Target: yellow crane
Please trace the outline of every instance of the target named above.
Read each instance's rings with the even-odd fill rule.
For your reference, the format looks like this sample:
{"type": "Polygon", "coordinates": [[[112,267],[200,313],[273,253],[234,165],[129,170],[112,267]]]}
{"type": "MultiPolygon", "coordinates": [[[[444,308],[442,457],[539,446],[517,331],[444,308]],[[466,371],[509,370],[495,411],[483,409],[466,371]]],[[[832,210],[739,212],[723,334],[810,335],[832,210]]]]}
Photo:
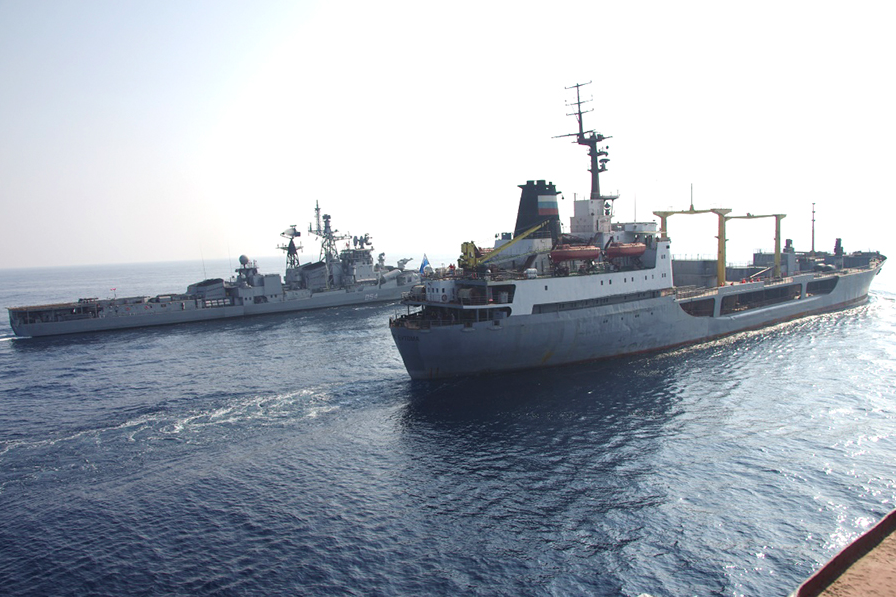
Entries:
{"type": "Polygon", "coordinates": [[[519,241],[531,234],[547,225],[552,220],[545,220],[520,234],[507,243],[483,256],[481,252],[472,241],[462,243],[461,248],[462,253],[458,261],[458,265],[462,268],[473,269],[482,265],[496,257],[499,254],[519,241]]]}

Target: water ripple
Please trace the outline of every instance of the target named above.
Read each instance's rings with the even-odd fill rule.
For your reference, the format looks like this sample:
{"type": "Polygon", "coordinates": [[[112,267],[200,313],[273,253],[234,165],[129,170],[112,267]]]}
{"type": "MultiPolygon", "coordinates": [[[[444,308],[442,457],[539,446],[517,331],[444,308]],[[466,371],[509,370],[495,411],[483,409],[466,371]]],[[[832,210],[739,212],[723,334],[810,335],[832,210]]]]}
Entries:
{"type": "Polygon", "coordinates": [[[0,342],[0,585],[11,594],[115,595],[328,594],[711,595],[786,595],[820,564],[895,505],[896,483],[891,460],[896,445],[895,299],[876,293],[869,304],[658,355],[503,376],[425,383],[407,378],[384,323],[396,307],[383,306],[34,342],[0,342]]]}

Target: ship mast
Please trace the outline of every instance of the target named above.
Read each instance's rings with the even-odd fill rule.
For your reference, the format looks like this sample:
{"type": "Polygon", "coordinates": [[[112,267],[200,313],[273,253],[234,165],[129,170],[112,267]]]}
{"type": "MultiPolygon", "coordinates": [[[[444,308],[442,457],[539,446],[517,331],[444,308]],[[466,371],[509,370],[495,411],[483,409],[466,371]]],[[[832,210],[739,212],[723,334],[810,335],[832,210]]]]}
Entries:
{"type": "Polygon", "coordinates": [[[811,256],[814,257],[815,255],[815,201],[812,204],[812,216],[811,225],[812,223],[811,232],[811,256]]]}
{"type": "Polygon", "coordinates": [[[321,212],[318,201],[316,203],[315,212],[316,226],[314,230],[309,223],[309,233],[313,234],[321,239],[321,247],[320,260],[325,264],[327,272],[327,288],[329,289],[335,282],[333,274],[333,266],[339,262],[337,245],[337,241],[344,240],[352,237],[343,235],[339,236],[336,235],[337,230],[333,229],[330,224],[331,216],[327,214],[321,216],[321,212]],[[323,227],[321,222],[323,218],[323,227]]]}
{"type": "Polygon", "coordinates": [[[583,114],[594,110],[593,109],[583,110],[582,105],[591,101],[581,99],[581,87],[592,82],[579,83],[567,88],[576,90],[576,101],[566,105],[575,106],[575,111],[566,115],[577,117],[578,132],[554,137],[557,138],[575,136],[577,144],[589,147],[591,182],[591,200],[602,199],[600,191],[599,173],[607,171],[608,154],[607,147],[597,147],[612,136],[605,136],[593,130],[584,131],[583,114]]]}

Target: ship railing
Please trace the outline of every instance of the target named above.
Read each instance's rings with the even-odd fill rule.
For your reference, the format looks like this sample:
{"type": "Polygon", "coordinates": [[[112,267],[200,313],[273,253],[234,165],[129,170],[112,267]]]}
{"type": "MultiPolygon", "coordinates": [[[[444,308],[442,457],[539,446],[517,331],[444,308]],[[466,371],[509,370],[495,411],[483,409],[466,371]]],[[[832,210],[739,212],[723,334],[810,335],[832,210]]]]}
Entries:
{"type": "Polygon", "coordinates": [[[718,288],[710,288],[694,286],[674,287],[674,294],[677,299],[686,299],[703,296],[713,295],[718,293],[718,288]]]}
{"type": "MultiPolygon", "coordinates": [[[[673,293],[677,299],[686,299],[717,294],[718,288],[710,288],[694,286],[683,286],[673,288],[673,293]]],[[[834,273],[845,273],[865,271],[873,269],[879,265],[880,261],[873,261],[866,265],[862,265],[830,271],[808,272],[800,272],[801,275],[812,273],[814,278],[828,277],[834,273]]],[[[766,288],[783,285],[794,284],[795,280],[794,276],[789,276],[777,278],[771,277],[760,280],[748,280],[748,282],[754,282],[763,281],[766,288]]],[[[736,284],[737,282],[732,281],[727,284],[736,284]]]]}
{"type": "Polygon", "coordinates": [[[8,310],[10,311],[26,313],[32,313],[40,311],[45,311],[59,309],[73,308],[78,306],[78,303],[55,303],[53,304],[9,307],[8,310]]]}
{"type": "Polygon", "coordinates": [[[423,330],[452,325],[456,325],[462,321],[449,318],[435,318],[418,316],[421,314],[412,314],[410,315],[403,315],[398,317],[390,318],[390,327],[402,327],[408,329],[419,330],[423,330]]]}
{"type": "Polygon", "coordinates": [[[493,299],[488,299],[483,296],[472,296],[474,297],[458,298],[452,301],[447,301],[450,303],[471,306],[486,306],[492,304],[500,304],[493,299]]]}
{"type": "Polygon", "coordinates": [[[410,292],[406,292],[402,294],[402,300],[407,301],[425,303],[444,306],[449,305],[474,306],[485,306],[503,304],[510,304],[511,301],[503,302],[494,298],[488,299],[484,296],[478,296],[459,298],[461,297],[450,297],[447,295],[438,295],[441,297],[445,296],[445,300],[428,298],[424,295],[417,294],[410,292]]]}
{"type": "Polygon", "coordinates": [[[799,299],[800,295],[798,289],[794,294],[781,296],[777,297],[767,298],[763,300],[755,300],[744,304],[738,303],[732,307],[728,307],[723,303],[721,315],[726,315],[767,307],[784,303],[799,299]]]}
{"type": "Polygon", "coordinates": [[[521,272],[506,270],[498,270],[500,271],[479,275],[478,278],[493,281],[520,280],[526,279],[526,274],[521,272]]]}
{"type": "MultiPolygon", "coordinates": [[[[697,297],[718,294],[718,287],[685,286],[680,287],[675,287],[674,292],[677,299],[687,299],[697,297]]],[[[786,277],[784,278],[768,278],[764,279],[765,285],[767,287],[794,283],[793,277],[786,277]]],[[[726,285],[740,284],[735,281],[730,281],[726,285]]],[[[747,283],[757,282],[761,280],[748,280],[747,283]]]]}
{"type": "Polygon", "coordinates": [[[437,304],[449,304],[467,306],[486,306],[494,304],[505,304],[492,299],[488,299],[484,296],[474,296],[470,297],[463,297],[465,298],[458,297],[444,301],[430,301],[437,304]]]}
{"type": "Polygon", "coordinates": [[[778,278],[769,278],[765,280],[766,286],[772,286],[784,284],[790,284],[794,282],[794,278],[791,276],[786,277],[778,278]]]}
{"type": "MultiPolygon", "coordinates": [[[[549,268],[548,276],[553,278],[598,275],[608,274],[623,270],[614,269],[608,264],[604,262],[590,267],[584,267],[567,269],[556,264],[549,268]]],[[[649,268],[639,267],[635,267],[630,271],[636,271],[649,268]]]]}
{"type": "MultiPolygon", "coordinates": [[[[461,279],[496,281],[521,280],[529,279],[528,273],[512,270],[499,270],[486,273],[481,273],[470,271],[463,271],[453,274],[427,276],[427,279],[446,279],[463,280],[461,279]]],[[[554,278],[587,275],[596,275],[612,273],[616,271],[605,264],[600,264],[584,270],[576,269],[566,270],[560,267],[554,266],[543,272],[539,272],[537,276],[554,278]]],[[[641,267],[635,269],[650,269],[641,267]]]]}
{"type": "Polygon", "coordinates": [[[57,317],[57,321],[72,321],[79,320],[96,318],[96,314],[93,310],[89,312],[71,313],[61,315],[61,317],[57,317]]]}
{"type": "Polygon", "coordinates": [[[501,281],[526,279],[525,273],[521,272],[505,270],[500,270],[482,273],[471,270],[456,270],[451,273],[440,272],[423,276],[424,280],[461,280],[465,279],[474,280],[501,281]]]}
{"type": "MultiPolygon", "coordinates": [[[[864,265],[858,265],[850,267],[846,267],[839,270],[841,272],[849,272],[854,271],[856,272],[869,270],[878,267],[881,262],[885,260],[881,259],[871,259],[868,264],[864,265]]],[[[815,275],[825,275],[831,272],[819,272],[815,275]]]]}
{"type": "MultiPolygon", "coordinates": [[[[493,281],[524,280],[529,279],[529,275],[525,272],[505,270],[500,270],[496,272],[484,273],[486,274],[466,271],[461,274],[449,276],[443,276],[442,279],[464,279],[493,281]]],[[[570,269],[568,272],[555,266],[537,274],[537,277],[562,277],[582,275],[591,275],[609,273],[615,271],[602,264],[582,271],[578,269],[570,269]]]]}
{"type": "Polygon", "coordinates": [[[525,273],[513,271],[501,270],[487,273],[481,273],[473,271],[465,271],[454,275],[446,276],[442,279],[464,280],[462,279],[473,280],[498,281],[517,280],[523,280],[527,277],[525,273]]]}

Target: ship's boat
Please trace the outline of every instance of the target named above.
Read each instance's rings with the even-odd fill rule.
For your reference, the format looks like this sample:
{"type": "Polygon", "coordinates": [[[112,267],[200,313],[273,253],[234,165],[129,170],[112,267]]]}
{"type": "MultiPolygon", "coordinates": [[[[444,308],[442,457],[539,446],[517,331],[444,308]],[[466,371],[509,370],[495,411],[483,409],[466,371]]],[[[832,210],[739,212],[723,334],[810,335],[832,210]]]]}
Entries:
{"type": "Polygon", "coordinates": [[[640,257],[646,252],[646,244],[637,242],[630,243],[610,242],[604,251],[607,258],[612,260],[623,257],[640,257]]]}
{"type": "Polygon", "coordinates": [[[595,260],[599,258],[602,250],[598,247],[587,245],[559,245],[550,252],[550,259],[555,263],[574,260],[595,260]]]}

